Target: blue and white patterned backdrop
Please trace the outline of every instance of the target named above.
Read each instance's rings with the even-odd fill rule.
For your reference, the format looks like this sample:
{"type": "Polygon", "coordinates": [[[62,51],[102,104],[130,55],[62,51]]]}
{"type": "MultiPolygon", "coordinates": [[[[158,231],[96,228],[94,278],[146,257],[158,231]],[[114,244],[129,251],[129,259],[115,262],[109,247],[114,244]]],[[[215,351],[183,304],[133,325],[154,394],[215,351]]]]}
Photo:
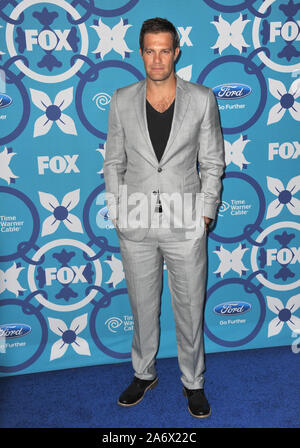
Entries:
{"type": "MultiPolygon", "coordinates": [[[[164,16],[174,23],[180,35],[181,55],[176,66],[178,76],[213,88],[218,101],[226,151],[226,170],[222,200],[216,227],[209,236],[209,275],[204,327],[206,351],[213,352],[292,344],[299,336],[300,324],[299,219],[300,213],[299,132],[300,110],[300,2],[295,0],[150,0],[1,0],[0,5],[0,262],[0,372],[3,376],[80,366],[129,361],[133,324],[117,237],[105,207],[103,170],[109,103],[114,90],[144,78],[143,64],[138,51],[138,40],[141,24],[147,17],[164,16]]],[[[176,356],[175,327],[165,271],[165,286],[162,297],[161,344],[158,357],[176,356]]]]}

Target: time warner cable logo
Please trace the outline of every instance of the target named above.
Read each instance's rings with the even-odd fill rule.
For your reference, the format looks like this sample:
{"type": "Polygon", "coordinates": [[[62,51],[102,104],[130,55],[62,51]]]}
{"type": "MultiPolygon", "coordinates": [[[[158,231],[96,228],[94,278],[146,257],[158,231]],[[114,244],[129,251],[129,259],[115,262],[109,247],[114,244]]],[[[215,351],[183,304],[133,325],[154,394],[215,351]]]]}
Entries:
{"type": "Polygon", "coordinates": [[[117,329],[119,329],[125,332],[129,331],[133,331],[134,326],[133,317],[132,315],[124,315],[122,320],[120,318],[115,316],[111,317],[106,320],[105,324],[110,332],[115,333],[117,333],[117,329]]]}

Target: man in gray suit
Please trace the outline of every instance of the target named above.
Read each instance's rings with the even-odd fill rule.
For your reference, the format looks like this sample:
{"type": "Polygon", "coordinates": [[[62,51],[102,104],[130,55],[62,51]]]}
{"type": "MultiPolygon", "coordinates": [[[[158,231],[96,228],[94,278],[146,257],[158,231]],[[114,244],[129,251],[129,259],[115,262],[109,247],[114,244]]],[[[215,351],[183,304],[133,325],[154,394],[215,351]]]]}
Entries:
{"type": "Polygon", "coordinates": [[[166,19],[154,18],[144,22],[140,34],[140,52],[145,67],[146,79],[115,91],[110,106],[105,162],[103,167],[106,186],[106,198],[110,216],[115,226],[119,238],[122,261],[134,320],[134,332],[132,346],[133,381],[119,398],[118,405],[131,406],[141,401],[146,391],[155,387],[158,381],[155,366],[155,359],[159,346],[160,320],[160,300],[162,287],[163,265],[165,260],[175,320],[178,358],[184,395],[188,398],[188,410],[194,417],[201,418],[210,416],[210,407],[203,390],[205,368],[202,325],[203,321],[207,263],[206,244],[207,231],[215,217],[220,198],[221,178],[224,168],[224,152],[217,105],[212,90],[204,86],[184,81],[174,73],[174,64],[180,52],[178,34],[174,26],[166,19]]]}

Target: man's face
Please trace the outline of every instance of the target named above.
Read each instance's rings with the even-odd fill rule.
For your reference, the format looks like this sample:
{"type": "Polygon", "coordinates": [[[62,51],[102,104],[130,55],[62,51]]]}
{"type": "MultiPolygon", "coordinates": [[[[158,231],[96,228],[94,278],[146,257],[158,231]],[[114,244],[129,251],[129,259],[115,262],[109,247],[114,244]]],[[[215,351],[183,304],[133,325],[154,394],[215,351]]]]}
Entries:
{"type": "Polygon", "coordinates": [[[173,41],[171,33],[167,32],[162,32],[160,33],[146,33],[144,37],[144,49],[143,54],[140,49],[141,56],[143,60],[147,77],[154,81],[163,81],[169,78],[174,71],[174,64],[179,52],[179,48],[176,48],[173,52],[173,41]]]}

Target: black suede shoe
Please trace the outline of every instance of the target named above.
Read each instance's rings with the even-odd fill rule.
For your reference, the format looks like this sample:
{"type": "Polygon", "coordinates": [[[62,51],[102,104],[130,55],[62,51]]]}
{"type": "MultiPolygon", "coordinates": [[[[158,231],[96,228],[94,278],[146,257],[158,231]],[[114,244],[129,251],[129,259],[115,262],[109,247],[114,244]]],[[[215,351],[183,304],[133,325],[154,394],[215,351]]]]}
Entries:
{"type": "Polygon", "coordinates": [[[151,380],[145,380],[135,377],[130,385],[121,395],[118,400],[118,404],[126,407],[135,405],[140,402],[143,398],[146,391],[155,388],[158,383],[158,378],[151,380]]]}
{"type": "Polygon", "coordinates": [[[199,418],[203,418],[211,416],[211,412],[209,404],[206,398],[204,393],[204,389],[197,389],[193,390],[185,388],[184,386],[183,393],[188,399],[188,409],[190,413],[193,417],[199,418]]]}

